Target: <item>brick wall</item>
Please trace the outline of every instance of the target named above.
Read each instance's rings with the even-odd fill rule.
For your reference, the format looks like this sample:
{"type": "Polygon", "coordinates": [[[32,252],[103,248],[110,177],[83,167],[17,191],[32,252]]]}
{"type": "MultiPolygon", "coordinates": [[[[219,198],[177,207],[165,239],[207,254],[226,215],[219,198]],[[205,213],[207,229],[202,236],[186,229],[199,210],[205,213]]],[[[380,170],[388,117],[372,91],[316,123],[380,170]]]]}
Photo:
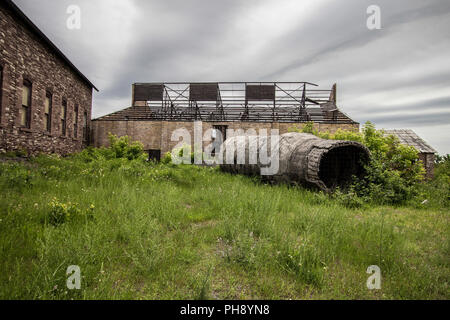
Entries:
{"type": "Polygon", "coordinates": [[[85,81],[60,57],[8,8],[0,3],[0,66],[3,70],[3,77],[1,85],[0,152],[19,150],[26,150],[33,154],[42,152],[64,154],[79,151],[83,148],[83,117],[86,112],[88,124],[90,123],[92,100],[92,87],[85,81]],[[25,79],[32,83],[30,128],[25,128],[20,126],[19,110],[22,104],[22,86],[25,79]],[[47,91],[52,94],[51,132],[47,132],[44,123],[44,104],[47,91]],[[66,136],[62,135],[60,114],[62,110],[61,104],[64,98],[67,102],[67,125],[66,136]],[[78,135],[74,136],[74,114],[75,105],[78,105],[78,135]]]}
{"type": "MultiPolygon", "coordinates": [[[[108,134],[110,133],[119,136],[129,135],[133,141],[139,141],[143,143],[145,150],[161,150],[161,155],[171,150],[179,143],[175,141],[171,141],[172,134],[176,129],[185,128],[194,140],[194,122],[150,121],[122,121],[94,120],[92,123],[92,137],[95,147],[109,146],[108,134]]],[[[301,128],[306,124],[302,123],[276,123],[240,122],[202,122],[203,135],[214,126],[224,125],[233,130],[241,129],[245,130],[254,129],[257,131],[261,129],[267,129],[269,134],[271,129],[278,129],[280,134],[288,133],[289,128],[295,127],[301,128]]],[[[346,130],[359,130],[359,124],[314,124],[319,131],[328,131],[333,133],[340,128],[346,130]]],[[[210,143],[204,142],[204,147],[210,143]]],[[[191,141],[192,146],[195,141],[191,141]]]]}

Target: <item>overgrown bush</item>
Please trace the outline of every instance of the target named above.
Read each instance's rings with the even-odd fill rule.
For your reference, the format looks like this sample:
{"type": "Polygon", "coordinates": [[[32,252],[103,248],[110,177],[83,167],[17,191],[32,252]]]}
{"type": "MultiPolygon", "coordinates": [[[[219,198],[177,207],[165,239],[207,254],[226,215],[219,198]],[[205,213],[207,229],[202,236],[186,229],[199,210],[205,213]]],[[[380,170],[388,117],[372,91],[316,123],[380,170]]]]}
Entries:
{"type": "Polygon", "coordinates": [[[430,208],[428,207],[445,208],[450,207],[450,155],[446,154],[448,155],[442,156],[436,156],[436,162],[435,173],[434,178],[430,181],[424,184],[419,185],[419,196],[417,200],[410,203],[416,207],[430,208]]]}
{"type": "Polygon", "coordinates": [[[366,199],[381,203],[399,204],[407,201],[418,194],[417,185],[424,180],[425,170],[421,161],[419,161],[418,152],[415,148],[401,144],[397,137],[392,135],[386,136],[383,131],[376,130],[373,124],[367,123],[363,129],[363,143],[368,147],[372,154],[370,162],[368,166],[366,166],[367,176],[363,179],[355,183],[355,189],[358,194],[366,199]]]}
{"type": "Polygon", "coordinates": [[[418,152],[415,148],[401,144],[397,137],[390,135],[385,135],[384,131],[376,129],[372,122],[367,122],[364,126],[362,132],[358,132],[339,129],[333,134],[328,132],[319,132],[314,128],[313,123],[307,123],[300,132],[313,134],[324,139],[357,141],[367,146],[371,153],[371,158],[369,162],[365,167],[367,173],[364,178],[360,179],[354,178],[354,182],[347,191],[348,195],[343,196],[340,192],[337,197],[350,207],[359,206],[358,201],[353,197],[356,195],[365,201],[369,201],[384,204],[399,204],[409,200],[418,194],[417,184],[423,180],[425,172],[422,162],[418,159],[418,152]]]}
{"type": "Polygon", "coordinates": [[[89,162],[101,160],[126,159],[131,160],[146,160],[147,158],[144,152],[144,148],[142,143],[138,141],[132,142],[131,141],[129,136],[118,137],[115,135],[109,134],[110,147],[106,148],[106,147],[97,148],[89,147],[85,149],[81,152],[77,154],[73,155],[73,158],[81,160],[85,162],[89,162]]]}
{"type": "Polygon", "coordinates": [[[443,156],[437,155],[436,158],[435,177],[444,177],[449,178],[450,176],[450,154],[449,154],[443,156]]]}
{"type": "Polygon", "coordinates": [[[115,154],[111,148],[100,147],[102,148],[87,147],[81,152],[77,154],[73,155],[73,158],[81,160],[88,163],[94,161],[108,160],[115,159],[115,154]]]}
{"type": "Polygon", "coordinates": [[[162,165],[163,164],[167,164],[165,165],[172,163],[172,156],[170,152],[167,152],[163,157],[161,160],[162,165]]]}
{"type": "Polygon", "coordinates": [[[128,160],[132,160],[140,158],[144,154],[143,145],[140,141],[131,142],[129,136],[123,136],[119,138],[115,135],[109,134],[110,145],[110,149],[114,152],[116,158],[127,158],[128,160]]]}

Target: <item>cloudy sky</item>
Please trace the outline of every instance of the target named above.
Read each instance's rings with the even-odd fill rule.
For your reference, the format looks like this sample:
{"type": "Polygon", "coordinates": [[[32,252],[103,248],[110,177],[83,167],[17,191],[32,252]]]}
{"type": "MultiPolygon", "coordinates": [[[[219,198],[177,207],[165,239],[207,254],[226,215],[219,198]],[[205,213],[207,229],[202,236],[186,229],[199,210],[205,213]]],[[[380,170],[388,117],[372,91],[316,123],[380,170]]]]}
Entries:
{"type": "Polygon", "coordinates": [[[188,81],[310,81],[327,88],[338,82],[338,106],[351,117],[362,123],[370,119],[379,128],[412,128],[442,154],[450,151],[450,0],[347,0],[343,1],[317,0],[102,0],[14,0],[17,4],[36,24],[101,91],[94,96],[93,112],[96,117],[128,107],[131,101],[131,83],[136,82],[188,81]],[[74,4],[81,8],[81,30],[71,30],[66,27],[67,8],[74,4]],[[379,5],[381,12],[381,30],[369,30],[366,26],[368,5],[379,5]]]}

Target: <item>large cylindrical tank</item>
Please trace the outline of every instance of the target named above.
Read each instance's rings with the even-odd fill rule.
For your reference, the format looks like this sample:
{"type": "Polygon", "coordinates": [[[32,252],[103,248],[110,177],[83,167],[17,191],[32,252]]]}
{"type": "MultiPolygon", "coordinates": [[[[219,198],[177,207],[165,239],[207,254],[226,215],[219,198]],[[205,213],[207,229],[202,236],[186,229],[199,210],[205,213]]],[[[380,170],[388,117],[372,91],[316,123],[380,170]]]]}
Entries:
{"type": "Polygon", "coordinates": [[[330,140],[322,139],[311,134],[301,133],[289,133],[280,135],[278,141],[272,140],[270,136],[237,136],[227,139],[223,144],[221,150],[222,163],[221,169],[227,172],[250,175],[263,175],[265,179],[276,182],[282,182],[311,185],[315,186],[325,191],[330,191],[338,187],[344,187],[350,182],[353,175],[360,176],[364,175],[364,164],[369,160],[370,154],[369,150],[360,143],[352,141],[330,140]],[[278,166],[271,166],[279,169],[273,172],[266,174],[270,165],[260,159],[262,154],[279,149],[278,166]],[[244,150],[239,156],[238,150],[244,150]],[[248,143],[258,141],[255,148],[255,143],[248,143]],[[242,154],[244,151],[245,158],[242,154]]]}

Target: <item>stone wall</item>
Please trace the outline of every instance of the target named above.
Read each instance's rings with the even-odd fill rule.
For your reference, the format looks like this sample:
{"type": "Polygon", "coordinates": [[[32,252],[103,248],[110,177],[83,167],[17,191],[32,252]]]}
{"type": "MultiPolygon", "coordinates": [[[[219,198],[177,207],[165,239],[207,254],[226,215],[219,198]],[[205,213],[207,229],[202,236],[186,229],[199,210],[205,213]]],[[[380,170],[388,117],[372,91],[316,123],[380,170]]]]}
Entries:
{"type": "Polygon", "coordinates": [[[43,152],[64,154],[79,151],[84,147],[83,132],[84,113],[87,113],[87,123],[90,123],[92,100],[92,87],[85,81],[45,42],[41,39],[8,8],[0,3],[0,66],[3,71],[3,77],[1,85],[0,136],[0,152],[19,150],[26,150],[32,154],[43,152]],[[25,128],[20,125],[19,111],[22,103],[22,88],[24,80],[30,81],[32,84],[30,128],[25,128]],[[51,132],[47,132],[44,123],[44,103],[47,91],[52,94],[51,132]],[[62,135],[61,124],[61,108],[62,99],[67,100],[67,126],[66,135],[62,135]],[[75,105],[79,106],[78,119],[78,132],[76,137],[74,130],[74,113],[75,105]]]}
{"type": "Polygon", "coordinates": [[[426,171],[426,178],[428,179],[432,179],[434,176],[435,158],[435,154],[431,153],[421,153],[419,154],[419,158],[423,163],[424,167],[426,171]]]}
{"type": "MultiPolygon", "coordinates": [[[[172,134],[176,129],[185,128],[190,134],[192,138],[191,145],[194,143],[194,122],[152,121],[120,121],[94,120],[92,123],[92,139],[95,147],[108,146],[109,144],[108,134],[110,133],[119,136],[129,135],[133,141],[139,141],[143,143],[145,150],[161,150],[161,155],[171,150],[179,143],[176,141],[171,141],[172,134]]],[[[271,129],[278,129],[280,134],[288,133],[289,128],[295,127],[300,129],[306,124],[302,123],[276,123],[240,122],[202,122],[202,127],[203,135],[214,126],[224,125],[233,130],[241,129],[245,130],[252,129],[256,130],[257,132],[261,129],[267,129],[269,135],[271,129]]],[[[316,129],[323,132],[328,131],[333,133],[340,128],[346,130],[359,130],[359,124],[328,124],[315,124],[316,129]]],[[[208,142],[204,142],[204,146],[208,145],[208,142]]]]}

